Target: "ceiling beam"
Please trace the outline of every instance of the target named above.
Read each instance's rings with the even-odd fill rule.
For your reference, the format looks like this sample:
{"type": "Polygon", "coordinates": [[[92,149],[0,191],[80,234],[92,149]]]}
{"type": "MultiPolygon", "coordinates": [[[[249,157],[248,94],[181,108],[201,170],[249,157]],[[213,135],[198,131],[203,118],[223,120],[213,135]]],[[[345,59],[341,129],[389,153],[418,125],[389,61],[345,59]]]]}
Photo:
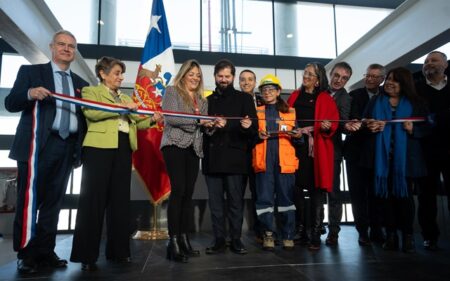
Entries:
{"type": "MultiPolygon", "coordinates": [[[[27,59],[31,64],[46,63],[51,59],[51,53],[49,45],[55,32],[63,29],[47,5],[44,0],[35,0],[31,1],[23,0],[0,0],[0,36],[21,55],[27,59]]],[[[97,84],[97,80],[94,74],[85,61],[80,53],[76,50],[76,56],[75,60],[71,65],[71,70],[75,72],[91,84],[97,84]]]]}
{"type": "Polygon", "coordinates": [[[450,22],[449,18],[450,10],[450,1],[446,0],[407,0],[382,21],[336,58],[325,66],[328,72],[336,62],[347,61],[353,67],[353,74],[347,85],[349,89],[359,88],[363,86],[363,74],[365,73],[367,66],[373,63],[378,63],[383,65],[388,69],[399,66],[406,66],[431,51],[449,42],[450,38],[450,22]]]}

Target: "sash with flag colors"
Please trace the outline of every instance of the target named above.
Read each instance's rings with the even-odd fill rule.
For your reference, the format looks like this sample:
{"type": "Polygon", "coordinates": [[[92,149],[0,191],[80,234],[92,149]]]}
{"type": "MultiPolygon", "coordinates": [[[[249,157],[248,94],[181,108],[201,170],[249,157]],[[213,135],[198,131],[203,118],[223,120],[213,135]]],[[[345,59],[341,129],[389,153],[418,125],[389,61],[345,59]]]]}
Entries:
{"type": "MultiPolygon", "coordinates": [[[[133,99],[143,107],[153,110],[157,110],[161,109],[161,103],[166,87],[170,83],[175,71],[174,59],[173,54],[166,17],[162,0],[153,0],[150,22],[150,26],[137,75],[133,99]]],[[[133,164],[135,169],[144,183],[150,195],[152,203],[157,204],[167,198],[170,193],[170,184],[160,148],[162,133],[162,124],[158,124],[158,126],[150,129],[138,131],[138,150],[133,153],[133,164]]]]}

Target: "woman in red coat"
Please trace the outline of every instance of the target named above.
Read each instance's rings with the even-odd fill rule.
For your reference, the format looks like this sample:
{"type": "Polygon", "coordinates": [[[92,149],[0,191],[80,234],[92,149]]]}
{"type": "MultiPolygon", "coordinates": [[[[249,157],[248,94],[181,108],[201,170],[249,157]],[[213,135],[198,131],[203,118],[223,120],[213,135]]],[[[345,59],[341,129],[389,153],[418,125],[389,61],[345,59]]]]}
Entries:
{"type": "Polygon", "coordinates": [[[329,120],[339,120],[339,115],[337,107],[332,97],[327,93],[328,81],[324,67],[318,63],[310,63],[305,66],[302,84],[301,88],[293,92],[288,100],[288,105],[296,109],[297,126],[301,128],[305,140],[304,144],[297,147],[296,153],[300,163],[296,178],[296,184],[299,189],[297,200],[297,208],[300,215],[297,219],[300,223],[300,243],[309,244],[309,250],[316,250],[320,249],[321,239],[320,241],[321,210],[324,200],[324,192],[330,192],[333,186],[334,154],[334,146],[331,138],[335,132],[338,126],[338,122],[333,122],[329,120]],[[311,237],[308,237],[307,231],[305,227],[305,214],[311,213],[311,237]],[[308,212],[305,207],[305,195],[310,198],[310,209],[308,212]]]}

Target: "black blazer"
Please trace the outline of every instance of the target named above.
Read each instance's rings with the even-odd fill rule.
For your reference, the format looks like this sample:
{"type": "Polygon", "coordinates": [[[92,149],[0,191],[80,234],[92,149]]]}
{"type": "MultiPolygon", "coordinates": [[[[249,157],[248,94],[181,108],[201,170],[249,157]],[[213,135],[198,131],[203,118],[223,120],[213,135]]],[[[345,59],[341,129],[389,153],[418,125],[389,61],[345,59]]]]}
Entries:
{"type": "Polygon", "coordinates": [[[204,158],[202,161],[202,169],[204,174],[215,174],[219,173],[230,174],[247,174],[249,167],[247,153],[250,144],[257,132],[258,124],[254,102],[251,96],[231,88],[220,94],[217,90],[212,95],[208,96],[208,114],[211,115],[231,117],[244,117],[248,115],[252,120],[252,124],[250,128],[246,129],[242,128],[238,119],[228,119],[225,127],[217,130],[211,135],[204,133],[204,158]]]}
{"type": "MultiPolygon", "coordinates": [[[[362,130],[357,131],[347,135],[344,144],[344,158],[347,160],[358,162],[360,157],[362,145],[367,139],[369,135],[368,131],[362,130]]],[[[351,104],[349,119],[355,119],[362,120],[365,109],[369,101],[369,96],[365,87],[353,90],[348,94],[352,97],[351,104]]]]}
{"type": "MultiPolygon", "coordinates": [[[[51,63],[46,64],[30,65],[25,65],[21,66],[18,72],[16,80],[10,93],[5,99],[5,108],[10,112],[22,112],[21,116],[10,152],[9,157],[18,161],[28,161],[32,130],[32,111],[35,101],[28,100],[28,89],[41,86],[54,93],[55,88],[51,63]]],[[[56,112],[56,103],[54,98],[47,98],[41,102],[38,123],[40,130],[38,132],[37,139],[39,144],[38,153],[45,147],[47,140],[50,135],[56,112]]],[[[77,105],[76,112],[78,123],[78,134],[74,158],[74,164],[80,164],[81,150],[81,146],[86,130],[86,122],[80,108],[77,105]]],[[[87,82],[73,72],[71,72],[75,96],[81,98],[81,89],[85,86],[89,86],[87,82]]]]}
{"type": "MultiPolygon", "coordinates": [[[[346,120],[349,118],[351,107],[351,102],[352,98],[347,92],[345,88],[340,89],[342,90],[337,91],[333,97],[336,103],[337,107],[339,111],[340,120],[346,120]]],[[[343,156],[343,146],[342,135],[344,123],[340,121],[338,129],[333,136],[334,150],[334,156],[335,160],[341,161],[343,156]]]]}

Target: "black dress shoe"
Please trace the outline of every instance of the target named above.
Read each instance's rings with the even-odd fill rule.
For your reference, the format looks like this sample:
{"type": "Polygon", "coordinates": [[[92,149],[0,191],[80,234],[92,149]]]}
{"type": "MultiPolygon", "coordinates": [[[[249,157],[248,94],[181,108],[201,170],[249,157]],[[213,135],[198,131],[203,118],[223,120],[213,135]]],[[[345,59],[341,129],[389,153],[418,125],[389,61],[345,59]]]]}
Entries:
{"type": "Polygon", "coordinates": [[[396,233],[389,233],[387,236],[386,240],[382,246],[383,249],[388,250],[394,251],[399,249],[399,244],[398,237],[396,233]]]}
{"type": "Polygon", "coordinates": [[[244,246],[240,239],[233,239],[231,242],[230,248],[234,253],[243,255],[248,253],[247,249],[244,246]]]}
{"type": "Polygon", "coordinates": [[[371,241],[370,241],[369,237],[365,236],[359,236],[358,243],[361,246],[369,246],[371,245],[371,241]]]}
{"type": "Polygon", "coordinates": [[[224,238],[217,238],[212,246],[206,248],[206,254],[216,254],[221,253],[225,251],[227,246],[224,238]]]}
{"type": "Polygon", "coordinates": [[[338,237],[339,239],[338,235],[329,233],[325,241],[325,244],[329,246],[337,246],[338,242],[338,237]]]}
{"type": "Polygon", "coordinates": [[[23,259],[19,259],[17,262],[17,269],[20,274],[33,274],[38,272],[38,265],[34,259],[30,258],[27,258],[23,259]]]}
{"type": "Polygon", "coordinates": [[[81,268],[81,270],[86,271],[93,272],[91,271],[96,271],[98,268],[96,264],[97,263],[82,263],[81,268]]]}
{"type": "Polygon", "coordinates": [[[129,257],[124,257],[120,258],[112,258],[106,259],[112,262],[120,264],[124,264],[131,263],[131,258],[129,257]]]}
{"type": "Polygon", "coordinates": [[[62,268],[67,267],[68,262],[64,259],[60,259],[57,255],[57,254],[53,252],[49,254],[44,256],[41,260],[39,264],[39,266],[43,266],[44,267],[46,266],[56,268],[62,268]]]}

